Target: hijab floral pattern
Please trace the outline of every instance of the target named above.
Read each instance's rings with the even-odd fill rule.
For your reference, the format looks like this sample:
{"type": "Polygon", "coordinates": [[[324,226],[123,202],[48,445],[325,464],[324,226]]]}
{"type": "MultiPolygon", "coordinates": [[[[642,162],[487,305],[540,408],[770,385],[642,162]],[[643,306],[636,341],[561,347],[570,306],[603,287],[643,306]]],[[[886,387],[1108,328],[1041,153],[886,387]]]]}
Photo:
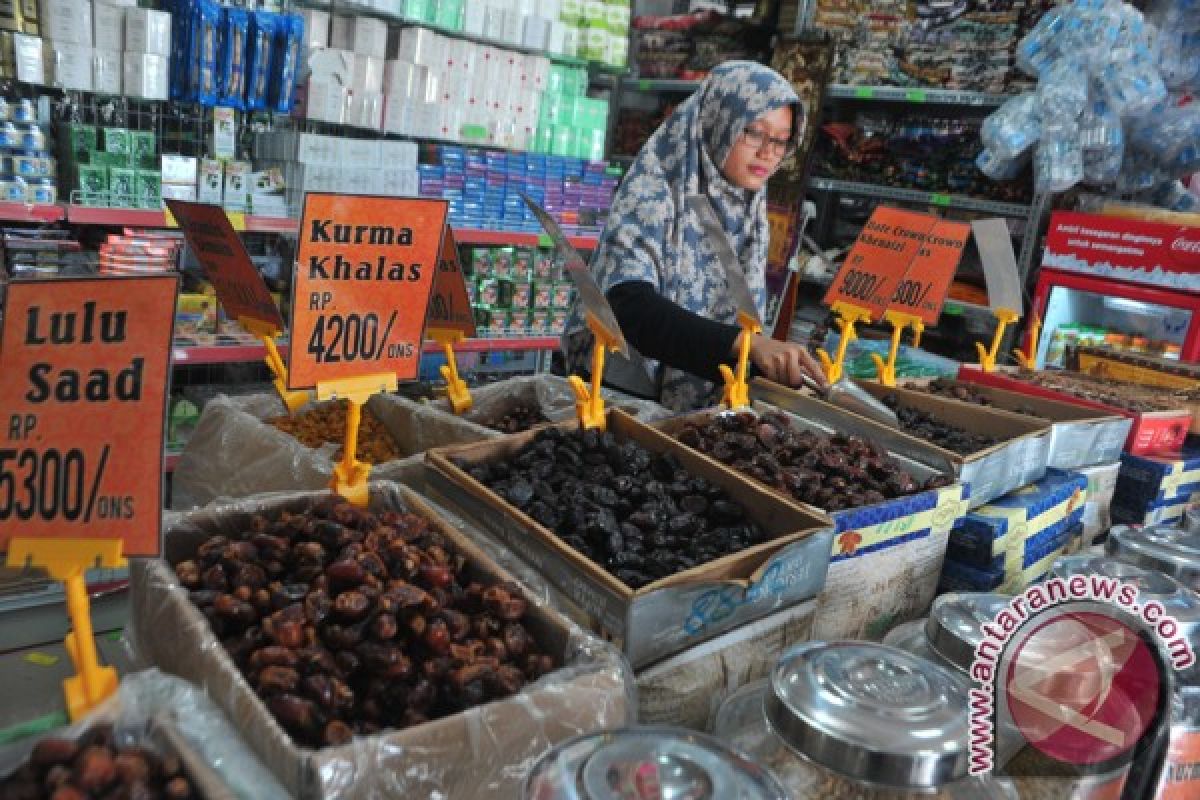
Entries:
{"type": "MultiPolygon", "coordinates": [[[[651,283],[660,294],[685,309],[720,322],[735,323],[736,311],[722,266],[685,199],[692,194],[707,195],[740,261],[761,318],[766,306],[765,271],[769,240],[765,191],[750,192],[734,186],[719,171],[747,125],[773,109],[792,106],[794,133],[802,122],[800,100],[787,80],[766,66],[747,61],[729,61],[713,69],[694,94],[684,101],[650,138],[632,164],[615,197],[600,243],[589,267],[603,292],[623,282],[642,281],[651,283]]],[[[719,387],[685,372],[646,359],[647,376],[660,387],[659,403],[680,412],[719,403],[719,387]]],[[[592,340],[577,302],[562,339],[569,370],[586,372],[592,340]]]]}

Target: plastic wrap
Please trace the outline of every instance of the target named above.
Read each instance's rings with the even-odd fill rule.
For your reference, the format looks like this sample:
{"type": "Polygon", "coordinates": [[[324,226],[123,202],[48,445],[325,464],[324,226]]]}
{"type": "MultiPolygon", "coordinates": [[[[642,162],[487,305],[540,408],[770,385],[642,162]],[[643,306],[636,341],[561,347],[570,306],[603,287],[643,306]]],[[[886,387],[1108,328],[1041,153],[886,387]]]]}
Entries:
{"type": "MultiPolygon", "coordinates": [[[[493,438],[502,435],[484,424],[499,419],[511,411],[515,405],[534,405],[553,423],[575,418],[575,398],[568,380],[557,376],[541,374],[518,377],[470,390],[474,405],[461,418],[484,438],[493,438]]],[[[654,402],[637,398],[615,390],[603,389],[606,405],[618,407],[642,421],[647,423],[670,416],[672,412],[654,402]]],[[[430,403],[427,407],[448,414],[452,413],[448,401],[442,399],[430,403]]]]}
{"type": "Polygon", "coordinates": [[[155,669],[124,675],[116,694],[82,719],[67,727],[48,732],[45,736],[32,737],[0,750],[0,776],[7,776],[26,762],[34,746],[43,739],[53,737],[76,739],[96,725],[112,723],[118,745],[142,745],[160,753],[175,749],[168,738],[173,732],[202,764],[199,770],[189,770],[187,754],[183,752],[184,768],[204,799],[213,800],[235,797],[245,800],[287,800],[287,793],[251,752],[229,720],[198,687],[155,669]]]}
{"type": "MultiPolygon", "coordinates": [[[[272,393],[234,397],[220,396],[209,402],[184,450],[173,477],[172,507],[179,511],[206,505],[220,498],[238,498],[266,492],[327,488],[332,473],[336,444],[314,450],[263,421],[287,413],[280,399],[272,393]]],[[[448,414],[435,414],[429,409],[397,395],[376,395],[366,404],[392,436],[405,458],[373,466],[371,478],[412,484],[421,471],[419,454],[433,447],[482,440],[486,430],[448,414]]]]}
{"type": "MultiPolygon", "coordinates": [[[[133,568],[130,638],[137,653],[158,667],[201,685],[229,717],[288,791],[299,798],[470,798],[507,800],[518,795],[523,777],[542,754],[557,743],[583,733],[630,724],[635,706],[633,680],[627,662],[609,645],[593,637],[531,595],[526,625],[545,649],[561,657],[563,667],[533,683],[514,696],[412,728],[357,738],[345,745],[314,750],[296,746],[250,688],[167,564],[191,555],[200,542],[214,534],[236,532],[254,514],[306,510],[328,494],[324,492],[293,492],[257,496],[224,506],[166,517],[163,560],[139,561],[133,568]]],[[[369,486],[373,510],[409,509],[428,517],[467,559],[477,574],[501,580],[512,577],[460,532],[450,527],[409,488],[375,481],[369,486]]]]}

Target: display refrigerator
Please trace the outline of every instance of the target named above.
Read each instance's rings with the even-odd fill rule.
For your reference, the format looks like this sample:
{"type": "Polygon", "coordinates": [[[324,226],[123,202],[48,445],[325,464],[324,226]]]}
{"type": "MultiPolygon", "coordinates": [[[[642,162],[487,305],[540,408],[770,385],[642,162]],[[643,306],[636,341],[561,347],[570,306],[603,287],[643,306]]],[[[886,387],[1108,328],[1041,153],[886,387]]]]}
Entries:
{"type": "Polygon", "coordinates": [[[1200,228],[1072,212],[1057,212],[1052,216],[1032,306],[1042,323],[1036,356],[1038,368],[1062,367],[1067,350],[1074,345],[1090,345],[1194,363],[1200,361],[1200,228]]]}

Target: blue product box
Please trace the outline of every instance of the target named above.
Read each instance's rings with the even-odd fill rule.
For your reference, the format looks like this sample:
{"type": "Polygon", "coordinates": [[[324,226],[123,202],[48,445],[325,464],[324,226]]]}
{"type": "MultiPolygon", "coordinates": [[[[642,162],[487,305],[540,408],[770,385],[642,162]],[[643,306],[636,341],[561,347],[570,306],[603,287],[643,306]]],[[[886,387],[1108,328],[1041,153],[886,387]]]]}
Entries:
{"type": "Polygon", "coordinates": [[[1004,576],[1002,572],[982,569],[946,558],[943,563],[938,589],[938,593],[966,591],[972,592],[979,591],[992,591],[1000,587],[1004,582],[1004,576]]]}
{"type": "Polygon", "coordinates": [[[1200,452],[1193,450],[1184,450],[1178,458],[1122,455],[1114,501],[1132,507],[1185,497],[1200,490],[1200,452]]]}

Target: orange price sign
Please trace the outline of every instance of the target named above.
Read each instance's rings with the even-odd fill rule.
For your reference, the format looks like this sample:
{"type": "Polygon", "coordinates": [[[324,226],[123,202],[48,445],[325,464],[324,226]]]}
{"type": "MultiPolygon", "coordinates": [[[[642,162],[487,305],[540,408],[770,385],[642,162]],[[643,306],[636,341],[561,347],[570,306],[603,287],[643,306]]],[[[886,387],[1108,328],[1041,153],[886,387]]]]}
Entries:
{"type": "Polygon", "coordinates": [[[442,200],[308,193],[305,200],[293,292],[291,350],[287,388],[291,390],[314,388],[317,384],[376,374],[395,374],[398,381],[417,378],[427,312],[443,236],[448,203],[442,200]]]}
{"type": "Polygon", "coordinates": [[[217,206],[167,199],[166,203],[205,273],[230,317],[235,319],[248,318],[257,320],[277,331],[282,331],[284,325],[282,317],[262,277],[248,255],[241,239],[224,210],[217,206]]]}
{"type": "Polygon", "coordinates": [[[947,292],[956,272],[971,231],[970,224],[939,220],[925,238],[904,277],[899,283],[892,297],[889,309],[920,318],[927,325],[936,325],[947,292]]]}
{"type": "Polygon", "coordinates": [[[937,221],[937,217],[878,206],[872,214],[853,246],[824,298],[824,304],[831,306],[837,303],[854,306],[868,310],[874,319],[879,320],[891,305],[891,300],[917,254],[926,236],[937,221]]]}
{"type": "Polygon", "coordinates": [[[466,289],[465,278],[451,228],[446,226],[428,311],[427,323],[429,327],[457,332],[465,338],[472,338],[477,335],[473,311],[466,289]]]}
{"type": "Polygon", "coordinates": [[[164,422],[178,276],[165,275],[16,282],[9,284],[0,347],[0,415],[4,432],[0,442],[0,550],[8,551],[12,539],[57,539],[122,540],[125,556],[156,556],[160,551],[164,422]]]}

